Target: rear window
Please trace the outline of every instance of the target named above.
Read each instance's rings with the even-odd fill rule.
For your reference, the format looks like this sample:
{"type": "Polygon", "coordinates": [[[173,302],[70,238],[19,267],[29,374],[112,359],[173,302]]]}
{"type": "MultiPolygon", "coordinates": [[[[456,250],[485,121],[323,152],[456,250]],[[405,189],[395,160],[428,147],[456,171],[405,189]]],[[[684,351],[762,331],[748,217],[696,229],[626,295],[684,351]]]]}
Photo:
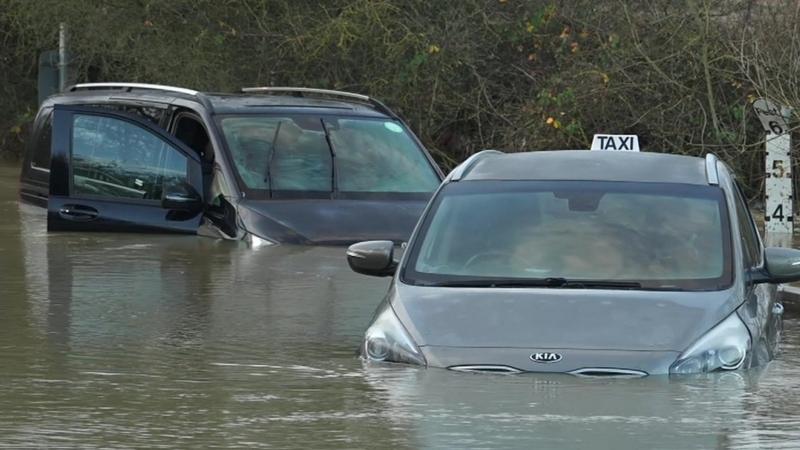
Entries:
{"type": "Polygon", "coordinates": [[[435,190],[440,181],[438,176],[425,154],[402,125],[390,120],[322,117],[306,115],[286,117],[267,115],[222,117],[221,127],[242,188],[250,198],[267,198],[281,196],[335,197],[416,194],[426,197],[435,190]]]}
{"type": "Polygon", "coordinates": [[[619,281],[636,282],[646,288],[700,290],[721,289],[731,284],[730,234],[724,197],[719,187],[656,183],[487,181],[465,181],[451,184],[444,189],[426,218],[405,272],[406,281],[426,283],[434,282],[499,278],[526,279],[562,278],[570,280],[619,281]]]}

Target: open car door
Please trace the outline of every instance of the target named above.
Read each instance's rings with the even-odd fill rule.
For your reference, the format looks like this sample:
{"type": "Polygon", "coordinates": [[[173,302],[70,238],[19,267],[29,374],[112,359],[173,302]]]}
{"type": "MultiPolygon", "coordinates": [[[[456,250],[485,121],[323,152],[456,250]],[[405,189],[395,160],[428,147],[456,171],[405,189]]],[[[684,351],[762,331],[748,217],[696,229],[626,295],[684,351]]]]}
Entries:
{"type": "Polygon", "coordinates": [[[201,165],[196,153],[158,127],[131,115],[94,107],[57,105],[54,109],[51,164],[48,209],[48,231],[95,231],[196,233],[202,217],[204,206],[201,165]]]}

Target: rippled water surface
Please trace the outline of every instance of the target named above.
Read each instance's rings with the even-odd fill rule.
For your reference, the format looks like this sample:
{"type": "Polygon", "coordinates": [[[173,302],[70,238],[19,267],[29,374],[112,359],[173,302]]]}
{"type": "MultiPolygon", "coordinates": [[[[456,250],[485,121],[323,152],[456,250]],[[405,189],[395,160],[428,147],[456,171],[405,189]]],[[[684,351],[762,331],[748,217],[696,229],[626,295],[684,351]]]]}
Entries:
{"type": "Polygon", "coordinates": [[[0,447],[92,447],[183,448],[213,447],[332,448],[800,448],[800,321],[796,306],[786,321],[781,357],[761,371],[676,381],[658,377],[631,380],[583,379],[565,375],[480,375],[398,367],[364,367],[354,355],[362,333],[389,282],[350,273],[341,248],[272,247],[253,250],[237,244],[198,237],[106,234],[46,234],[43,210],[17,204],[17,169],[0,167],[0,447]]]}

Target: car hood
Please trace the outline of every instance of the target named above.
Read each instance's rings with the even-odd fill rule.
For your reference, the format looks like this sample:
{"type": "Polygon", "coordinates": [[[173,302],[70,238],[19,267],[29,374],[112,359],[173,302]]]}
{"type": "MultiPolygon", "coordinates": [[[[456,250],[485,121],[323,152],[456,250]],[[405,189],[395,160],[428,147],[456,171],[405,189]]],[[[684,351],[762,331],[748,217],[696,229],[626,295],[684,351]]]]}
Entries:
{"type": "Polygon", "coordinates": [[[343,245],[366,240],[391,240],[398,243],[407,241],[424,208],[428,199],[391,201],[371,200],[331,200],[301,199],[297,200],[241,201],[239,212],[246,229],[257,236],[281,243],[329,245],[343,245]]]}
{"type": "Polygon", "coordinates": [[[412,286],[396,283],[390,294],[393,308],[419,346],[560,349],[657,351],[683,351],[704,333],[735,310],[739,303],[733,290],[709,292],[669,292],[655,291],[519,288],[449,288],[412,286]]]}

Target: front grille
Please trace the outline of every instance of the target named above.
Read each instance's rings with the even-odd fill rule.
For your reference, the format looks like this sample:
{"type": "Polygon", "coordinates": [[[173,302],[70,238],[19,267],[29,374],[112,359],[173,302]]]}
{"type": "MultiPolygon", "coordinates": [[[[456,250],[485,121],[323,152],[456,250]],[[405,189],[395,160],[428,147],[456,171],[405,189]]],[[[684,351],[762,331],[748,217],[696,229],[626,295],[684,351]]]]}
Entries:
{"type": "Polygon", "coordinates": [[[500,365],[463,365],[459,366],[452,366],[448,369],[463,372],[496,373],[504,374],[508,374],[521,373],[522,371],[513,367],[500,365]]]}
{"type": "Polygon", "coordinates": [[[603,377],[626,378],[635,378],[644,377],[648,375],[646,372],[636,370],[612,368],[583,368],[569,372],[570,374],[583,377],[603,377]]]}

